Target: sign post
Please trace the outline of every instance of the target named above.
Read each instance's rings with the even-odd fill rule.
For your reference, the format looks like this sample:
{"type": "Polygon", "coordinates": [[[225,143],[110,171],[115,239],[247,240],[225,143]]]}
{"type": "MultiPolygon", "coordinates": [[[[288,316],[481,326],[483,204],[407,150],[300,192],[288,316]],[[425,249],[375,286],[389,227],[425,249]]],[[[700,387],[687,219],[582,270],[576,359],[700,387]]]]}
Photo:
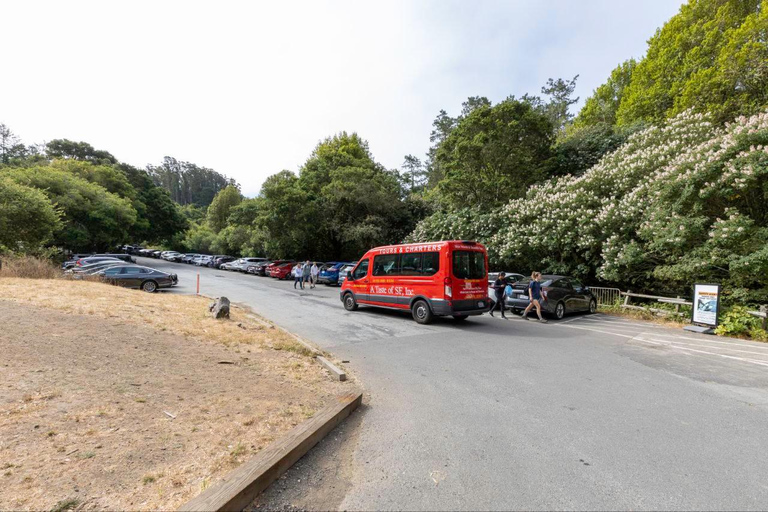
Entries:
{"type": "Polygon", "coordinates": [[[721,286],[718,284],[695,284],[694,287],[692,313],[692,325],[685,327],[685,330],[707,334],[714,334],[714,330],[718,325],[719,319],[721,286]]]}

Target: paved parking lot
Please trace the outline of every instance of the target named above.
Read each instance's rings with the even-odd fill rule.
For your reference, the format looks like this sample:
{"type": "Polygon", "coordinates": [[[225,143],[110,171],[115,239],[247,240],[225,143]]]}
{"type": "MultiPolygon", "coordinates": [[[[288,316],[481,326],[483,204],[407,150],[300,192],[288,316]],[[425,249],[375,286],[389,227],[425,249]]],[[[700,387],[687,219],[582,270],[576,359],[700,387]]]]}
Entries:
{"type": "MultiPolygon", "coordinates": [[[[141,263],[178,272],[181,285],[171,293],[194,293],[195,275],[201,273],[201,292],[250,304],[264,316],[311,340],[345,360],[368,390],[368,402],[354,436],[348,481],[337,507],[349,509],[765,509],[768,504],[768,486],[764,482],[768,461],[762,454],[768,449],[768,345],[692,334],[681,330],[599,314],[574,316],[544,324],[519,319],[502,320],[484,315],[459,325],[446,318],[427,326],[418,325],[403,313],[370,309],[348,312],[342,308],[336,287],[294,292],[292,283],[140,258],[141,263]]],[[[315,489],[304,480],[291,495],[310,504],[315,489]]]]}

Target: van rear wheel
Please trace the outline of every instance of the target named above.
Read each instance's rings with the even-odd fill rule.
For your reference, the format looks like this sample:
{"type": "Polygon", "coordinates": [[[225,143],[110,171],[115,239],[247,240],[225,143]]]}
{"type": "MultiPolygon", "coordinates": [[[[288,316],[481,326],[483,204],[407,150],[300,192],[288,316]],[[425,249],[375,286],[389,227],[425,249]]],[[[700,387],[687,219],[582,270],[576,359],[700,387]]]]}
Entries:
{"type": "Polygon", "coordinates": [[[418,300],[413,304],[412,309],[412,315],[414,319],[417,323],[423,324],[427,324],[431,322],[433,318],[433,315],[430,309],[428,304],[423,300],[418,300]]]}

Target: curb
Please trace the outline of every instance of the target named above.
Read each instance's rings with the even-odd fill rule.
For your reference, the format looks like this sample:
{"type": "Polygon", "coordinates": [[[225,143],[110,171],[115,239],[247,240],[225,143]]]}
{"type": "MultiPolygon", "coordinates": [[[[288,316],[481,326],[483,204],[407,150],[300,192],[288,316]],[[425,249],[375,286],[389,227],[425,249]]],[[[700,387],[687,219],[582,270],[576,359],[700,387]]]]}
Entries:
{"type": "Polygon", "coordinates": [[[224,477],[222,481],[206,490],[180,507],[178,511],[241,511],[253,501],[257,496],[296,462],[357,408],[362,403],[362,393],[357,392],[340,396],[331,404],[319,411],[316,415],[297,426],[280,439],[270,445],[250,460],[224,477]]]}

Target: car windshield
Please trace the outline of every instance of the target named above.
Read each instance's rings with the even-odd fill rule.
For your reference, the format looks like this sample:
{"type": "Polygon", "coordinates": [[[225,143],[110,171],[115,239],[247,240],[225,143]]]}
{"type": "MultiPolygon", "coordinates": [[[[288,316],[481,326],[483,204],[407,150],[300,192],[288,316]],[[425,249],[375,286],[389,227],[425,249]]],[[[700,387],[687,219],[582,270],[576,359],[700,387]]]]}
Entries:
{"type": "Polygon", "coordinates": [[[486,277],[485,256],[483,252],[479,251],[455,251],[453,254],[453,274],[456,278],[463,279],[482,279],[486,277]]]}

